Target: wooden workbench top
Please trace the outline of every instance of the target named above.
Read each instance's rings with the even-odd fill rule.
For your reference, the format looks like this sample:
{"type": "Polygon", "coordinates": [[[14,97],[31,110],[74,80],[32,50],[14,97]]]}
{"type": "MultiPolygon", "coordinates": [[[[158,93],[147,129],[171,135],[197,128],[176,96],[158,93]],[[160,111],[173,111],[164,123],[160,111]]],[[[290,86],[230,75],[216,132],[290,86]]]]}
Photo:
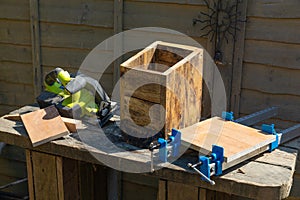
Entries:
{"type": "MultiPolygon", "coordinates": [[[[268,197],[271,199],[277,199],[286,198],[289,194],[292,184],[299,147],[294,145],[295,140],[300,140],[299,138],[282,146],[271,153],[266,153],[245,162],[228,170],[221,177],[213,177],[217,185],[212,186],[205,182],[201,181],[199,175],[186,167],[188,162],[194,163],[197,162],[197,152],[190,150],[173,163],[165,165],[165,167],[152,173],[144,173],[148,176],[156,176],[168,180],[185,183],[186,184],[218,191],[254,199],[268,197]]],[[[95,158],[108,158],[114,162],[118,162],[120,166],[128,166],[128,168],[139,168],[143,169],[150,168],[150,155],[148,150],[139,149],[118,140],[118,130],[115,124],[111,123],[105,129],[106,137],[111,137],[110,140],[116,145],[125,150],[118,152],[108,148],[98,149],[92,146],[94,132],[91,130],[85,130],[84,139],[89,144],[84,144],[76,134],[62,138],[34,148],[32,146],[22,123],[8,120],[0,117],[0,141],[13,145],[46,153],[97,164],[102,164],[95,158]],[[126,150],[131,150],[130,154],[126,150]],[[131,155],[134,151],[134,156],[131,155]]],[[[26,106],[12,113],[22,113],[38,109],[33,106],[26,106]]]]}

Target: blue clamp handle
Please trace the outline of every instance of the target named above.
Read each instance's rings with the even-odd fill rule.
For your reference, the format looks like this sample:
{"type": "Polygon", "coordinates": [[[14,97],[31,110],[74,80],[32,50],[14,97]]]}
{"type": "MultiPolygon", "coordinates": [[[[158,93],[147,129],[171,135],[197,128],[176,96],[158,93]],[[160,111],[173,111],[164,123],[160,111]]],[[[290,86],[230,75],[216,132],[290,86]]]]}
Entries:
{"type": "Polygon", "coordinates": [[[275,135],[276,139],[276,140],[269,145],[269,152],[273,151],[275,149],[279,146],[279,137],[275,129],[275,128],[274,124],[269,125],[265,124],[263,124],[262,127],[262,131],[270,134],[275,135]]]}
{"type": "Polygon", "coordinates": [[[223,111],[222,114],[222,119],[223,119],[227,121],[234,121],[234,116],[233,112],[229,112],[223,111]]]}

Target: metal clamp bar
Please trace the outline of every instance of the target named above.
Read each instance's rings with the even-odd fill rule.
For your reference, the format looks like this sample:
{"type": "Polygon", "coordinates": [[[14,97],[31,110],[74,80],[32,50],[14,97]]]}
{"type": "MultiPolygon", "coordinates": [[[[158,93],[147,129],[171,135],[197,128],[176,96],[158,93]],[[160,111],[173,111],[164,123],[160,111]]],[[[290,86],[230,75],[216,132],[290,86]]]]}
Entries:
{"type": "Polygon", "coordinates": [[[272,117],[277,115],[278,113],[278,107],[271,107],[257,112],[240,118],[236,120],[235,121],[235,122],[248,126],[254,125],[256,123],[272,117]]]}
{"type": "Polygon", "coordinates": [[[297,124],[297,125],[290,127],[282,131],[281,132],[280,140],[280,144],[284,143],[293,139],[300,136],[300,124],[297,124]]]}

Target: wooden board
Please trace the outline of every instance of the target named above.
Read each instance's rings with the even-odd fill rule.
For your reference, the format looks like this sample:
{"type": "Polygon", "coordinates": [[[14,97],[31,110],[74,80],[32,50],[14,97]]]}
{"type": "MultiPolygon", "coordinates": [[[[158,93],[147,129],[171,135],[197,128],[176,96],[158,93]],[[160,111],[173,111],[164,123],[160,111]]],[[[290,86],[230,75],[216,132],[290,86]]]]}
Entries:
{"type": "Polygon", "coordinates": [[[181,130],[182,134],[182,142],[188,145],[191,144],[190,148],[193,148],[201,153],[206,154],[210,152],[213,145],[218,145],[224,148],[224,152],[225,162],[230,162],[241,157],[246,155],[275,141],[275,135],[268,135],[264,134],[260,131],[234,122],[229,121],[225,121],[218,117],[215,117],[210,119],[203,121],[189,127],[185,128],[181,130]]]}
{"type": "Polygon", "coordinates": [[[51,106],[46,108],[29,113],[20,116],[23,122],[28,134],[33,146],[33,147],[46,143],[50,141],[61,137],[69,134],[69,132],[67,128],[61,118],[58,112],[54,106],[51,106]]]}
{"type": "MultiPolygon", "coordinates": [[[[121,110],[121,128],[139,136],[145,136],[146,130],[136,131],[134,124],[145,127],[146,126],[153,128],[157,133],[162,129],[163,134],[167,137],[166,133],[170,132],[172,128],[183,128],[200,121],[201,111],[202,82],[203,54],[203,50],[195,47],[158,41],[148,46],[144,49],[121,64],[120,98],[121,110]],[[165,110],[152,106],[156,104],[162,106],[165,110]],[[150,112],[150,109],[157,109],[153,112],[150,112]],[[152,122],[150,119],[151,114],[152,122]],[[136,88],[138,86],[142,87],[136,88]]],[[[156,134],[150,131],[146,134],[156,134]]]]}

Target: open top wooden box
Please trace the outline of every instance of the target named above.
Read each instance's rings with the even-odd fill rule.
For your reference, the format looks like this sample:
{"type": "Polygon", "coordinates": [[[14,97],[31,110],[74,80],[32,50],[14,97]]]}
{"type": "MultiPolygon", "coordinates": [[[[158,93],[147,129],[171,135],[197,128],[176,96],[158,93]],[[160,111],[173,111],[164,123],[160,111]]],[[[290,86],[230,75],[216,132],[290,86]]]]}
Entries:
{"type": "Polygon", "coordinates": [[[189,46],[169,43],[158,41],[150,45],[123,63],[121,65],[120,95],[121,113],[121,128],[128,135],[135,137],[140,142],[144,139],[162,136],[166,138],[168,133],[174,128],[179,129],[193,124],[199,121],[201,116],[202,77],[203,63],[203,49],[189,46]],[[157,104],[162,106],[153,106],[157,104]]]}

